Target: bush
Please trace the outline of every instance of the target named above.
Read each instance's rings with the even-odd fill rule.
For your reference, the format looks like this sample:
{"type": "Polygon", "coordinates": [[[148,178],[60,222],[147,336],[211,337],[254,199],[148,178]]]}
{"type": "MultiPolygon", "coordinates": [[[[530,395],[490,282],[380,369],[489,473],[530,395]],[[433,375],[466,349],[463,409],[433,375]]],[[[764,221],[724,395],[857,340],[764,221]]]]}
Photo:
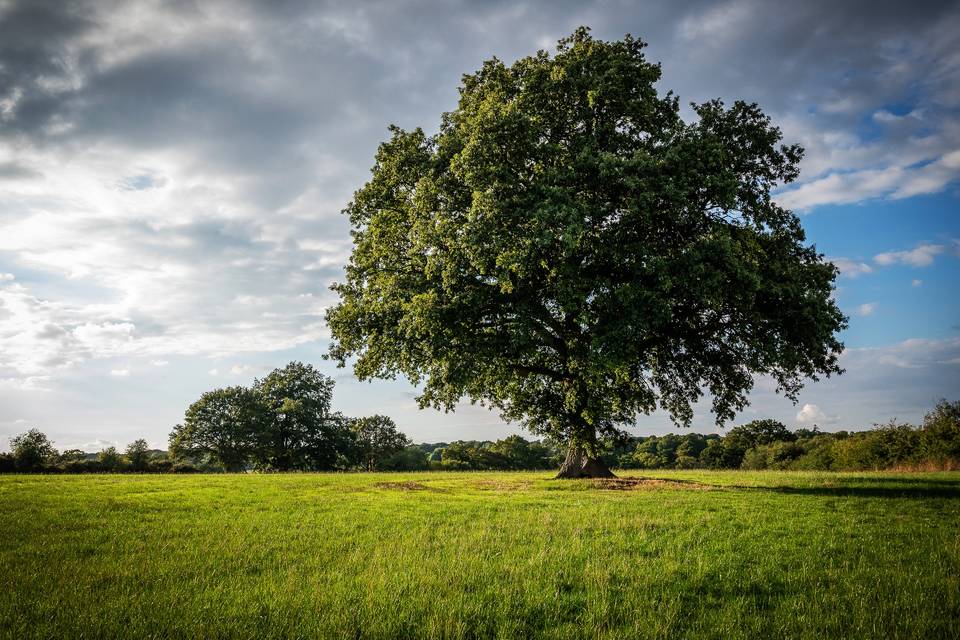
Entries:
{"type": "Polygon", "coordinates": [[[835,441],[834,448],[835,468],[854,470],[877,470],[889,468],[895,465],[917,462],[921,456],[920,443],[920,434],[916,428],[909,425],[892,422],[886,425],[878,426],[872,430],[852,434],[846,438],[835,441]]]}
{"type": "Polygon", "coordinates": [[[768,446],[761,445],[756,447],[751,448],[746,451],[742,459],[741,468],[748,470],[763,470],[769,467],[770,458],[768,446]]]}
{"type": "Polygon", "coordinates": [[[796,470],[831,470],[835,467],[834,448],[835,438],[829,435],[820,435],[797,442],[804,449],[804,453],[790,464],[790,468],[796,470]]]}
{"type": "Polygon", "coordinates": [[[16,465],[15,460],[13,455],[8,453],[0,453],[0,473],[10,473],[16,471],[16,465]]]}
{"type": "Polygon", "coordinates": [[[171,458],[164,456],[155,456],[149,460],[149,470],[158,473],[168,473],[172,471],[174,466],[174,462],[171,458]]]}

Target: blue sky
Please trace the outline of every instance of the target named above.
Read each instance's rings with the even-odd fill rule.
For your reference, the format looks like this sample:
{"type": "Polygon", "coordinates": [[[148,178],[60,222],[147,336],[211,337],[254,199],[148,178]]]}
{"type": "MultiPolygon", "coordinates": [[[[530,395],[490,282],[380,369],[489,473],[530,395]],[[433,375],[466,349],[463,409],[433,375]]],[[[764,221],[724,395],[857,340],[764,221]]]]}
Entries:
{"type": "MultiPolygon", "coordinates": [[[[800,215],[810,241],[842,269],[835,297],[850,319],[842,377],[807,385],[796,405],[774,394],[769,381],[759,379],[749,407],[736,421],[772,416],[793,427],[858,428],[893,418],[917,422],[939,397],[960,398],[960,51],[956,46],[960,12],[955,2],[652,2],[211,2],[0,1],[0,443],[32,426],[40,427],[62,448],[122,445],[140,436],[161,447],[188,404],[210,387],[248,383],[294,358],[313,363],[337,379],[335,406],[349,415],[388,413],[414,441],[501,437],[518,429],[468,402],[450,414],[416,410],[414,388],[403,380],[361,383],[322,360],[327,335],[322,316],[350,249],[348,226],[339,212],[364,180],[389,123],[435,130],[441,113],[454,107],[459,79],[494,54],[508,61],[548,47],[583,23],[602,39],[632,34],[648,42],[648,58],[663,62],[662,90],[674,89],[684,103],[714,98],[755,100],[782,127],[786,140],[807,148],[799,182],[780,191],[777,199],[800,215]]],[[[660,413],[638,417],[637,434],[676,430],[660,413]]],[[[693,428],[702,432],[717,430],[705,403],[698,408],[693,428]]]]}
{"type": "Polygon", "coordinates": [[[841,335],[847,347],[868,347],[894,343],[920,336],[937,339],[947,339],[957,335],[960,322],[960,298],[957,284],[960,280],[960,262],[957,258],[956,238],[960,237],[960,220],[956,193],[948,192],[899,200],[872,200],[858,204],[818,207],[801,218],[809,238],[826,256],[841,256],[853,263],[839,278],[837,298],[843,309],[851,318],[851,327],[841,335]],[[876,256],[904,251],[916,251],[924,247],[931,248],[929,254],[921,250],[915,256],[877,261],[876,256]],[[875,305],[874,310],[867,316],[857,314],[861,305],[875,305]]]}

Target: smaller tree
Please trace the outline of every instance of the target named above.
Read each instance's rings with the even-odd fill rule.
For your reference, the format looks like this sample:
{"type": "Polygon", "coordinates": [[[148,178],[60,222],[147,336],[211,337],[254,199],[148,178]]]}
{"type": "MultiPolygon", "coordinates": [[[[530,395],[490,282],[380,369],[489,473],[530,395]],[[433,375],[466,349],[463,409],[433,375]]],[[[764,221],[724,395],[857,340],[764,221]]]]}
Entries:
{"type": "Polygon", "coordinates": [[[8,473],[16,471],[16,464],[13,455],[10,453],[0,453],[0,473],[8,473]]]}
{"type": "Polygon", "coordinates": [[[721,466],[728,468],[740,468],[743,462],[746,452],[750,449],[759,445],[765,445],[777,441],[792,441],[795,437],[781,422],[771,419],[760,419],[732,428],[723,440],[723,461],[721,466]]]}
{"type": "Polygon", "coordinates": [[[147,469],[149,465],[149,446],[146,440],[141,438],[134,441],[127,446],[125,455],[132,470],[137,471],[143,471],[147,469]]]}
{"type": "Polygon", "coordinates": [[[381,460],[377,465],[379,469],[390,471],[417,471],[429,469],[429,463],[427,455],[422,449],[415,445],[409,445],[381,460]]]}
{"type": "Polygon", "coordinates": [[[408,445],[409,441],[405,435],[397,430],[395,423],[390,417],[382,415],[374,415],[368,417],[360,418],[352,421],[351,426],[355,436],[359,461],[366,470],[371,471],[378,469],[383,461],[390,456],[402,450],[408,445]]]}
{"type": "Polygon", "coordinates": [[[511,470],[544,469],[551,467],[550,451],[539,442],[530,442],[515,434],[491,444],[491,449],[506,459],[511,470]]]}
{"type": "Polygon", "coordinates": [[[109,446],[101,450],[98,455],[98,461],[102,470],[107,472],[118,471],[122,466],[123,462],[120,452],[113,446],[109,446]]]}
{"type": "Polygon", "coordinates": [[[206,392],[195,402],[188,407],[183,424],[177,425],[170,436],[170,450],[176,457],[209,457],[229,471],[242,470],[251,456],[255,454],[255,445],[258,435],[267,422],[266,414],[258,396],[254,391],[240,386],[235,386],[206,392]]]}
{"type": "Polygon", "coordinates": [[[723,439],[718,438],[708,440],[707,445],[699,456],[699,463],[704,466],[711,469],[721,469],[727,467],[727,454],[723,439]]]}
{"type": "Polygon", "coordinates": [[[9,440],[16,468],[21,471],[36,471],[41,470],[43,466],[54,461],[58,454],[52,443],[47,436],[38,429],[34,428],[9,440]]]}
{"type": "Polygon", "coordinates": [[[256,433],[254,455],[259,467],[278,471],[301,470],[330,470],[342,465],[352,446],[348,419],[331,409],[334,381],[316,370],[312,365],[292,361],[285,367],[276,369],[264,378],[255,381],[253,390],[266,413],[266,421],[256,433]]]}
{"type": "Polygon", "coordinates": [[[61,452],[58,458],[58,462],[62,464],[82,462],[87,459],[87,453],[80,449],[71,449],[61,452]]]}

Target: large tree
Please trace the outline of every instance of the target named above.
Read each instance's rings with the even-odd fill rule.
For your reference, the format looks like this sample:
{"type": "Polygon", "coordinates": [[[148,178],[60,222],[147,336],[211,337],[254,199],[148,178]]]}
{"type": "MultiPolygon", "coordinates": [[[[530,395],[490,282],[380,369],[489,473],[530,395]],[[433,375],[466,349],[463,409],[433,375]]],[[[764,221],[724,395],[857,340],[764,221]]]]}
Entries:
{"type": "Polygon", "coordinates": [[[694,121],[683,121],[675,95],[657,93],[660,67],[645,60],[642,42],[629,36],[614,42],[595,41],[583,27],[560,42],[554,56],[543,51],[508,65],[494,58],[463,79],[457,109],[444,115],[436,135],[391,127],[392,137],[379,147],[371,177],[347,207],[355,242],[344,282],[333,285],[341,300],[326,313],[333,337],[330,354],[342,367],[352,357],[358,379],[404,375],[423,386],[419,405],[451,409],[464,397],[492,406],[529,429],[569,443],[561,477],[611,475],[598,456],[600,438],[660,407],[682,426],[690,423],[693,403],[708,391],[719,423],[730,419],[745,406],[756,374],[771,376],[785,395],[794,401],[805,379],[840,372],[836,358],[842,347],[834,335],[846,322],[830,296],[837,269],[808,244],[797,217],[774,202],[770,191],[797,178],[802,149],[781,143],[781,133],[755,104],[712,102],[692,106],[694,121]]]}

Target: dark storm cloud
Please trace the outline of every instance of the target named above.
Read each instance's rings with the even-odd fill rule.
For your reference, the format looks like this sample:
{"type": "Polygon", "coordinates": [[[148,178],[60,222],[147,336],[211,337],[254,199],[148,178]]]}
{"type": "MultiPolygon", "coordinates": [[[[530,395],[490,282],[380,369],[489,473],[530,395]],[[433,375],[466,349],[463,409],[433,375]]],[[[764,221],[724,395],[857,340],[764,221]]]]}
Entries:
{"type": "Polygon", "coordinates": [[[24,2],[15,2],[0,10],[0,57],[3,63],[0,73],[0,95],[4,95],[16,86],[31,86],[37,78],[50,75],[60,75],[64,73],[64,45],[94,26],[81,3],[69,4],[57,1],[31,0],[24,2]]]}
{"type": "MultiPolygon", "coordinates": [[[[435,129],[441,112],[454,106],[459,78],[493,54],[509,60],[553,44],[580,24],[591,25],[598,37],[615,38],[629,32],[650,42],[649,57],[664,64],[663,88],[676,90],[684,102],[720,97],[754,99],[784,122],[789,135],[804,142],[810,151],[807,176],[871,168],[913,148],[918,161],[931,161],[960,141],[960,133],[945,130],[960,101],[960,62],[952,35],[960,29],[956,2],[649,2],[216,2],[190,3],[39,2],[30,0],[10,3],[0,16],[0,137],[13,148],[73,152],[109,143],[120,153],[152,154],[174,149],[183,171],[229,182],[260,225],[301,235],[345,232],[337,213],[364,177],[388,123],[435,129]],[[859,131],[860,138],[838,140],[837,132],[859,131]]],[[[113,180],[124,189],[165,182],[166,177],[150,168],[133,168],[113,180]]],[[[0,164],[5,176],[41,175],[45,168],[13,160],[0,164]]],[[[815,194],[796,199],[801,207],[824,196],[815,194]]]]}
{"type": "Polygon", "coordinates": [[[7,178],[34,178],[43,176],[40,172],[12,161],[0,162],[0,180],[7,178]]]}
{"type": "Polygon", "coordinates": [[[435,128],[440,111],[452,107],[460,74],[471,71],[493,53],[509,60],[551,43],[581,23],[591,25],[599,37],[618,37],[628,31],[650,42],[650,57],[664,62],[663,87],[677,89],[683,100],[746,97],[777,113],[810,112],[831,123],[849,123],[886,104],[954,109],[957,73],[952,33],[958,25],[956,2],[822,2],[476,3],[378,2],[336,3],[290,2],[163,5],[157,21],[111,23],[108,18],[118,7],[108,3],[74,4],[27,2],[14,3],[0,19],[3,96],[20,98],[0,126],[7,133],[65,142],[114,139],[138,148],[191,144],[202,152],[197,162],[215,163],[226,171],[269,173],[273,183],[251,185],[268,206],[279,206],[315,176],[304,168],[303,148],[327,150],[352,165],[366,163],[387,122],[435,128]],[[163,17],[195,30],[193,37],[163,32],[163,17]],[[115,50],[133,47],[135,53],[110,62],[115,50]],[[136,33],[156,42],[136,51],[136,33]]]}

